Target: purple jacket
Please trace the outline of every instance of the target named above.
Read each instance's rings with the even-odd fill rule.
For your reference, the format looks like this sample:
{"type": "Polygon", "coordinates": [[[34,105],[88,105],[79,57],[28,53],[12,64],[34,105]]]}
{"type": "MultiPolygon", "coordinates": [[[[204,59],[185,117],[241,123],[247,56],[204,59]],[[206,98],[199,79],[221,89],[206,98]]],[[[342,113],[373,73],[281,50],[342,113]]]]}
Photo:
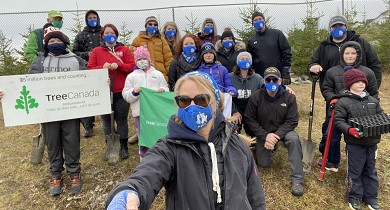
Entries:
{"type": "Polygon", "coordinates": [[[197,70],[198,71],[202,72],[207,73],[213,77],[213,78],[217,83],[221,91],[225,93],[233,92],[235,97],[237,94],[237,92],[232,83],[229,74],[228,70],[222,65],[219,63],[208,64],[202,63],[197,70]]]}

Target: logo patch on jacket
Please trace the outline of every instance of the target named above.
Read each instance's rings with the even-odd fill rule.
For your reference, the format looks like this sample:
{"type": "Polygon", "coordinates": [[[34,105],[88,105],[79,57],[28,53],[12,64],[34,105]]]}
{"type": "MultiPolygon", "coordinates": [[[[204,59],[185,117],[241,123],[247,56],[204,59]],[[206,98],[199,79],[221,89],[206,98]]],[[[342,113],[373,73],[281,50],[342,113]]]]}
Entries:
{"type": "Polygon", "coordinates": [[[123,57],[123,52],[116,52],[116,55],[119,57],[123,57]]]}
{"type": "Polygon", "coordinates": [[[286,107],[287,107],[287,104],[286,103],[282,103],[281,106],[286,107]]]}

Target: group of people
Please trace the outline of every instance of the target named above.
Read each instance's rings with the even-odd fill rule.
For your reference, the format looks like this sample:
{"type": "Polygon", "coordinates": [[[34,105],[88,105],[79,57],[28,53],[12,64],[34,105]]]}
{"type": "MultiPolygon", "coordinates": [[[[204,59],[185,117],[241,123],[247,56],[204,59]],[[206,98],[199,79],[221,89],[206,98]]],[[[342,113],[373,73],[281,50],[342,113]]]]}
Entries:
{"type": "MultiPolygon", "coordinates": [[[[37,29],[30,35],[25,56],[33,62],[28,73],[48,73],[48,66],[69,67],[73,70],[108,68],[116,131],[120,137],[120,158],[128,159],[128,141],[136,142],[140,133],[139,95],[142,87],[152,89],[158,92],[173,91],[178,108],[177,112],[168,122],[168,135],[162,138],[151,148],[139,146],[139,154],[142,160],[128,179],[116,185],[108,196],[107,209],[148,209],[161,188],[166,187],[166,209],[265,209],[265,199],[260,177],[256,164],[266,168],[272,164],[272,153],[276,150],[278,142],[282,140],[288,151],[288,160],[291,167],[291,193],[296,196],[304,195],[302,155],[300,139],[295,129],[298,125],[299,115],[295,94],[288,86],[291,82],[291,48],[285,35],[279,30],[267,27],[265,16],[259,12],[252,13],[252,24],[256,31],[246,44],[238,40],[228,27],[218,36],[215,21],[211,18],[205,19],[198,34],[186,34],[181,37],[177,25],[173,22],[166,22],[160,32],[158,20],[153,16],[146,18],[144,28],[133,41],[130,47],[118,42],[119,31],[113,24],[106,24],[102,27],[98,13],[92,9],[85,14],[86,27],[76,37],[73,43],[73,54],[69,49],[69,38],[60,31],[62,24],[62,14],[58,11],[50,11],[44,29],[37,29]],[[226,120],[222,113],[224,100],[223,93],[233,96],[232,117],[226,120]],[[236,134],[243,129],[247,135],[257,138],[254,157],[245,142],[236,134]],[[128,120],[129,107],[135,120],[136,134],[129,141],[128,120]]],[[[374,154],[381,136],[363,137],[359,130],[348,125],[348,119],[384,112],[379,105],[378,91],[381,80],[381,62],[369,43],[353,31],[347,31],[347,20],[342,16],[335,16],[330,21],[329,27],[330,35],[315,51],[308,67],[309,73],[320,75],[320,87],[327,104],[327,112],[320,149],[323,153],[330,114],[330,105],[335,103],[335,126],[330,153],[326,166],[327,170],[337,171],[340,158],[340,141],[342,132],[347,143],[348,163],[348,204],[353,209],[360,209],[360,202],[364,201],[372,209],[380,209],[377,201],[378,185],[374,154]]],[[[59,195],[62,191],[64,163],[71,180],[71,193],[80,193],[82,188],[80,161],[80,134],[79,119],[43,123],[41,132],[46,140],[50,164],[50,195],[59,195]]],[[[93,136],[94,116],[80,119],[85,129],[84,137],[93,136]]],[[[111,132],[110,115],[102,115],[104,135],[108,136],[111,132]]],[[[7,96],[0,90],[0,99],[7,96]]]]}

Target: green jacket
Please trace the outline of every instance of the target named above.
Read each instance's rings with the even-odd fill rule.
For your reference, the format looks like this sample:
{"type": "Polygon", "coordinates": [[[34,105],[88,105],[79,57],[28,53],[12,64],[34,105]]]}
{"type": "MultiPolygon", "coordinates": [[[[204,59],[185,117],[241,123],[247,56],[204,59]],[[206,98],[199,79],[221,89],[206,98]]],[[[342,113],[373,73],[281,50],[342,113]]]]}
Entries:
{"type": "Polygon", "coordinates": [[[27,44],[25,52],[25,56],[28,61],[34,61],[37,56],[38,52],[44,52],[44,41],[43,28],[33,30],[28,37],[27,44]]]}

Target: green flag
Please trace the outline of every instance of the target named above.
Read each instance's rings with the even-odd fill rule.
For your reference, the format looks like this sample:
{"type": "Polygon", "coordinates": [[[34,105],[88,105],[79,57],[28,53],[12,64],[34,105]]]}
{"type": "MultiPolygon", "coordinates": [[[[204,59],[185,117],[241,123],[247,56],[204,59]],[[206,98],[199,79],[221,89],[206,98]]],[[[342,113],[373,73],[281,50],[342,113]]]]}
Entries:
{"type": "Polygon", "coordinates": [[[158,139],[166,135],[167,133],[167,127],[169,119],[176,111],[176,104],[174,101],[174,92],[157,92],[153,90],[145,88],[142,88],[140,95],[140,134],[139,145],[144,146],[150,148],[156,143],[158,139]]]}

